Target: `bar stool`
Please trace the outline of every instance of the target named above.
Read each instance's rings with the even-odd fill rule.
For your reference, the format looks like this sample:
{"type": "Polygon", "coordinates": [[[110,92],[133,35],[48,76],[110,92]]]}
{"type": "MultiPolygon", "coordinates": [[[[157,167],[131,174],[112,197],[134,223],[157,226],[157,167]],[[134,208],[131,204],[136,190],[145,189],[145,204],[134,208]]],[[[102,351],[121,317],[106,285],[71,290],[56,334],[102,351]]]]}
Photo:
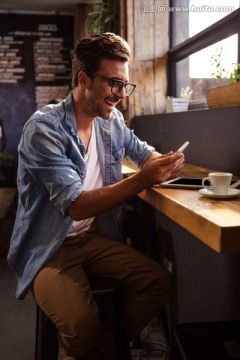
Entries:
{"type": "Polygon", "coordinates": [[[176,325],[173,331],[172,342],[170,349],[170,360],[227,360],[240,359],[240,320],[233,320],[231,321],[218,321],[208,322],[184,323],[176,325]]]}
{"type": "MultiPolygon", "coordinates": [[[[94,298],[98,304],[101,321],[104,322],[107,317],[110,316],[115,347],[117,356],[117,360],[131,360],[130,344],[128,342],[126,334],[125,317],[123,306],[121,286],[117,279],[109,278],[95,278],[90,280],[94,298]]],[[[57,360],[58,358],[59,346],[56,327],[43,311],[37,306],[36,336],[35,353],[35,360],[57,360]]]]}

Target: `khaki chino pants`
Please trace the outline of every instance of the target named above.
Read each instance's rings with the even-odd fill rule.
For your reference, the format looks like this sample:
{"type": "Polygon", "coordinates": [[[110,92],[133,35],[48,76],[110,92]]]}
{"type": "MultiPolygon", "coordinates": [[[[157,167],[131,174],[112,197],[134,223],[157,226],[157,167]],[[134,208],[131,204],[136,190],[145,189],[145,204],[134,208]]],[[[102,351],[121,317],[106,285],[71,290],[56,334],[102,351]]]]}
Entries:
{"type": "Polygon", "coordinates": [[[36,301],[58,328],[59,340],[67,355],[75,357],[84,357],[84,359],[115,359],[114,351],[111,347],[110,329],[101,327],[97,305],[94,300],[88,280],[89,276],[115,277],[121,281],[124,291],[124,303],[127,325],[127,333],[129,341],[134,340],[155,315],[159,313],[160,309],[169,299],[171,291],[171,280],[170,275],[162,265],[134,249],[124,244],[98,235],[93,227],[88,231],[81,233],[78,237],[66,239],[58,250],[37,275],[32,286],[32,292],[36,301]]]}

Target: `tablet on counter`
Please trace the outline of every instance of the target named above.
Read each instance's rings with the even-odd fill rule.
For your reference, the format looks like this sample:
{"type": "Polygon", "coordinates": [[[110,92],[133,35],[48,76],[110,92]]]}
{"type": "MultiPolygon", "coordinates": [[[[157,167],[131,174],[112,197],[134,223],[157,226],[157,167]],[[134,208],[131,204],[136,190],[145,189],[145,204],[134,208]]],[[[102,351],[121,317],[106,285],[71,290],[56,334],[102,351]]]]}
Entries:
{"type": "MultiPolygon", "coordinates": [[[[194,189],[198,189],[202,188],[202,178],[193,178],[183,177],[179,177],[160,183],[159,185],[160,187],[173,188],[177,188],[194,189]]],[[[230,186],[237,182],[237,180],[232,180],[230,186]]],[[[205,185],[210,186],[210,182],[206,181],[205,180],[205,185]]]]}

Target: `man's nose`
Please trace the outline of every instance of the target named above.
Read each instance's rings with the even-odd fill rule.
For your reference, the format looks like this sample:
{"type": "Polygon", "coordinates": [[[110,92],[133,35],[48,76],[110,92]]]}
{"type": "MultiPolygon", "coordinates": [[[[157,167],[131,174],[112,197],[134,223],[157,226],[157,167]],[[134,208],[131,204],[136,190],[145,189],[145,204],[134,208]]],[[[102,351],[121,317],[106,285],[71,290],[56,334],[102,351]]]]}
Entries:
{"type": "Polygon", "coordinates": [[[126,96],[126,91],[124,87],[123,87],[119,93],[118,92],[118,97],[122,99],[124,99],[128,96],[126,96]]]}

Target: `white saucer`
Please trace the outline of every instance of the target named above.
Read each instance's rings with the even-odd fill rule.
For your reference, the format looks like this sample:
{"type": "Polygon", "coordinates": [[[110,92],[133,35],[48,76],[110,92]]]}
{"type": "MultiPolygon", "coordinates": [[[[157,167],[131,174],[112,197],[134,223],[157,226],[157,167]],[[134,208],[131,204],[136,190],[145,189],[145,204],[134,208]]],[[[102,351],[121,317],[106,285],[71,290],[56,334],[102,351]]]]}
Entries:
{"type": "Polygon", "coordinates": [[[236,189],[229,189],[228,193],[226,194],[216,194],[214,193],[210,190],[203,188],[205,189],[200,189],[198,190],[200,194],[206,197],[214,199],[229,199],[237,197],[240,194],[240,190],[236,189]]]}

